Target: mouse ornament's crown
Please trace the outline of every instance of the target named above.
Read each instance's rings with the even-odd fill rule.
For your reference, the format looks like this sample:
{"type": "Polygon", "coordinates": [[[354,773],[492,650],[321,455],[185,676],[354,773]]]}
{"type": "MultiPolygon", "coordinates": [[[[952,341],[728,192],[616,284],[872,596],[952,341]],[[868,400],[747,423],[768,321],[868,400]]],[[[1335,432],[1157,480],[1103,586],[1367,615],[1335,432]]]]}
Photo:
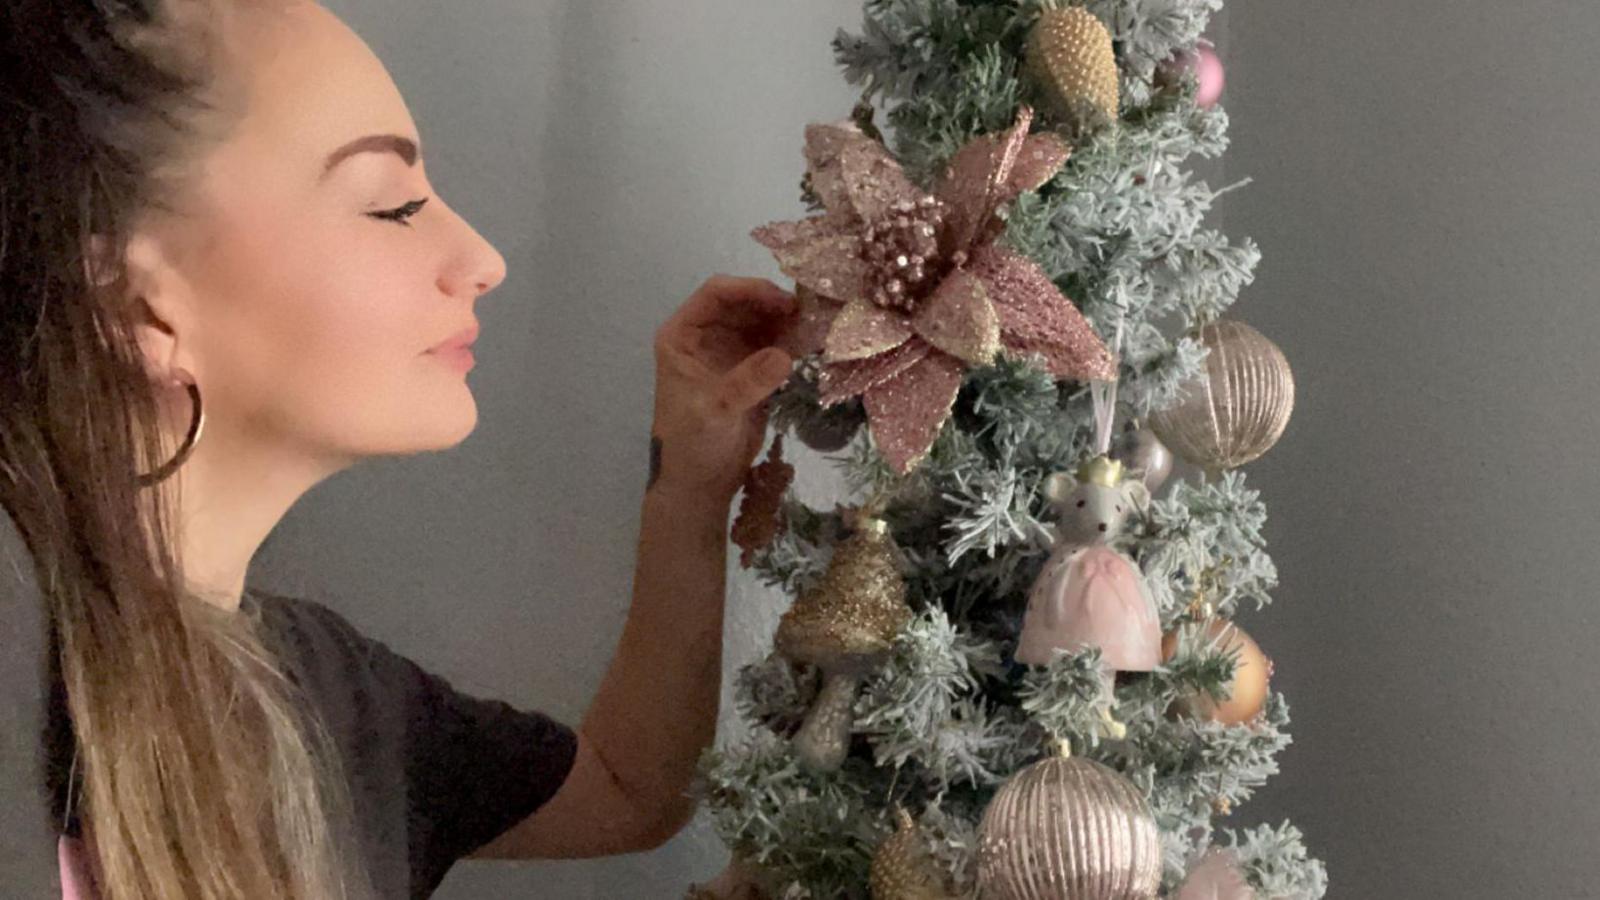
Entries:
{"type": "Polygon", "coordinates": [[[1091,483],[1109,487],[1116,487],[1122,482],[1124,471],[1123,463],[1102,454],[1083,463],[1079,468],[1077,474],[1079,483],[1091,483]]]}

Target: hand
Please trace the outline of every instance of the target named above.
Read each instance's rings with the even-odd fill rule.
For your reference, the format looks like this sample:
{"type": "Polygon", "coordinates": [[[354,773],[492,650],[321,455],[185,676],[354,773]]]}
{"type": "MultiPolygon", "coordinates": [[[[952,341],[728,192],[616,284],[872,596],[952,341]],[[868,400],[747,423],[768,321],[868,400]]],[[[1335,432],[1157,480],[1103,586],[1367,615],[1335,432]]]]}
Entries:
{"type": "Polygon", "coordinates": [[[656,384],[652,438],[660,440],[658,468],[651,477],[682,491],[703,492],[718,503],[731,503],[763,443],[767,421],[767,398],[788,380],[794,361],[788,352],[777,345],[799,320],[794,296],[765,279],[716,275],[708,279],[655,334],[656,384]]]}

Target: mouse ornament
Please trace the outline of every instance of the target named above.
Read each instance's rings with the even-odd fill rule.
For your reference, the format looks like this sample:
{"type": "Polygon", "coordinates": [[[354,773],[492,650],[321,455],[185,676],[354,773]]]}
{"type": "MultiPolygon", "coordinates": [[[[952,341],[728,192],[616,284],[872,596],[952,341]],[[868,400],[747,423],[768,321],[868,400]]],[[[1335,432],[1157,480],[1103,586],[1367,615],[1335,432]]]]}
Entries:
{"type": "Polygon", "coordinates": [[[1099,647],[1103,665],[1113,671],[1151,671],[1162,663],[1162,634],[1158,611],[1138,564],[1109,545],[1133,510],[1146,508],[1151,495],[1141,480],[1125,479],[1122,464],[1101,454],[1080,465],[1076,477],[1058,472],[1046,481],[1044,492],[1059,507],[1056,544],[1031,589],[1015,659],[1033,665],[1047,665],[1056,651],[1099,647]]]}

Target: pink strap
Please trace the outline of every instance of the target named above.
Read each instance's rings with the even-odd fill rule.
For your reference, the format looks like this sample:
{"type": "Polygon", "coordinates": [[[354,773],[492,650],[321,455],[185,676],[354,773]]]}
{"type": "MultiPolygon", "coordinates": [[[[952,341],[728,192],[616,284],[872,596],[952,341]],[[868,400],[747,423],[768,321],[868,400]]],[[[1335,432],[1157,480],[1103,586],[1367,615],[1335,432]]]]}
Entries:
{"type": "Polygon", "coordinates": [[[66,835],[61,835],[58,841],[58,854],[63,900],[96,900],[99,896],[88,852],[82,840],[66,835]]]}

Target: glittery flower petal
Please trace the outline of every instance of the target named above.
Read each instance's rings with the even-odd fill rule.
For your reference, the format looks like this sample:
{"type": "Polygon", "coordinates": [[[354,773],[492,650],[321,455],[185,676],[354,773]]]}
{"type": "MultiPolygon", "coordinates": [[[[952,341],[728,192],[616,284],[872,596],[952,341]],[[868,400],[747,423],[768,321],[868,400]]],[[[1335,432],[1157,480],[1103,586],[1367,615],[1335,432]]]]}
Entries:
{"type": "Polygon", "coordinates": [[[1108,348],[1074,305],[1034,261],[991,243],[976,249],[966,269],[984,283],[1000,320],[1001,342],[1010,350],[1021,353],[1039,352],[1046,357],[1048,370],[1058,378],[1078,380],[1116,380],[1117,364],[1108,348]]]}
{"type": "Polygon", "coordinates": [[[1000,346],[999,318],[982,281],[964,270],[956,270],[944,280],[934,292],[922,302],[912,320],[916,333],[935,347],[972,365],[983,365],[992,361],[1000,346]]]}
{"type": "Polygon", "coordinates": [[[944,249],[947,254],[969,249],[1001,202],[1000,198],[1024,143],[1031,118],[1031,109],[1022,106],[1016,125],[999,135],[989,134],[973,137],[952,157],[935,187],[934,195],[949,206],[944,249]]]}
{"type": "Polygon", "coordinates": [[[990,191],[990,179],[994,170],[995,139],[986,135],[974,139],[961,148],[948,164],[934,190],[935,196],[947,206],[945,229],[940,248],[947,254],[969,248],[992,208],[987,201],[990,191]]]}
{"type": "Polygon", "coordinates": [[[806,156],[811,187],[830,213],[856,222],[881,220],[897,203],[920,199],[925,194],[905,176],[898,160],[877,140],[865,134],[853,121],[845,120],[840,122],[808,125],[806,129],[806,156]]]}
{"type": "Polygon", "coordinates": [[[818,383],[820,405],[828,407],[858,395],[899,374],[933,352],[933,347],[914,336],[903,344],[875,357],[826,365],[822,368],[818,383]]]}
{"type": "Polygon", "coordinates": [[[846,145],[841,151],[839,158],[845,184],[855,212],[864,221],[878,221],[891,214],[895,206],[902,203],[911,204],[926,195],[905,176],[900,164],[883,145],[874,140],[867,139],[846,145]]]}
{"type": "Polygon", "coordinates": [[[772,250],[782,271],[797,282],[825,297],[845,301],[864,294],[868,267],[861,257],[861,237],[843,218],[832,216],[815,216],[802,220],[770,223],[753,229],[751,235],[757,241],[772,250]]]}
{"type": "Polygon", "coordinates": [[[997,200],[997,204],[1003,204],[1023,193],[1036,190],[1049,181],[1058,173],[1071,153],[1071,147],[1057,133],[1043,132],[1026,137],[1010,175],[1003,185],[997,200]]]}
{"type": "Polygon", "coordinates": [[[825,340],[823,360],[830,363],[861,359],[877,355],[904,343],[913,333],[911,324],[903,313],[881,307],[864,297],[857,297],[846,304],[834,320],[825,340]]]}
{"type": "Polygon", "coordinates": [[[832,123],[814,123],[806,126],[804,154],[807,160],[810,183],[812,189],[830,213],[847,217],[854,214],[839,158],[845,147],[860,141],[871,140],[853,121],[846,119],[832,123]]]}
{"type": "Polygon", "coordinates": [[[776,344],[795,358],[805,357],[822,351],[829,331],[835,318],[843,307],[836,301],[822,297],[803,285],[797,285],[795,293],[798,310],[798,317],[795,325],[776,344]]]}
{"type": "Polygon", "coordinates": [[[898,474],[905,475],[926,456],[944,423],[949,418],[966,367],[962,360],[935,350],[905,371],[867,391],[864,400],[873,440],[880,454],[898,474]]]}
{"type": "Polygon", "coordinates": [[[946,254],[969,249],[984,238],[985,228],[1001,206],[1027,191],[1036,190],[1056,174],[1070,154],[1072,148],[1054,133],[1028,134],[1033,112],[1029,107],[1019,109],[1017,122],[1004,133],[975,136],[952,157],[933,192],[950,210],[941,246],[946,254]]]}

